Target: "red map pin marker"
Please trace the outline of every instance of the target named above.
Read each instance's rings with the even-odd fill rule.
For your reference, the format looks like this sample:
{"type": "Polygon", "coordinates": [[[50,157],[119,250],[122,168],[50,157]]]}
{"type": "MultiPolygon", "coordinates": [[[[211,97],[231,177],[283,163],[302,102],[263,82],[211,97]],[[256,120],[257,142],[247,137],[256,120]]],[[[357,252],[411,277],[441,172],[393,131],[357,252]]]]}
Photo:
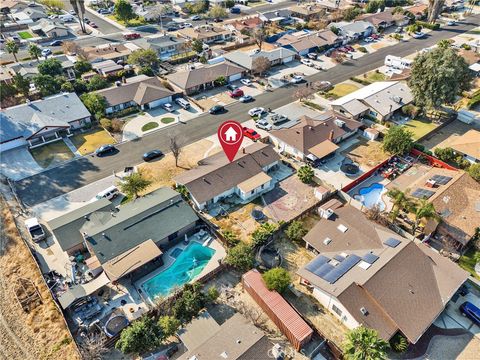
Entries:
{"type": "Polygon", "coordinates": [[[242,143],[243,139],[243,130],[241,125],[237,122],[232,120],[228,120],[220,125],[217,132],[218,138],[223,149],[226,155],[230,162],[232,162],[242,143]]]}

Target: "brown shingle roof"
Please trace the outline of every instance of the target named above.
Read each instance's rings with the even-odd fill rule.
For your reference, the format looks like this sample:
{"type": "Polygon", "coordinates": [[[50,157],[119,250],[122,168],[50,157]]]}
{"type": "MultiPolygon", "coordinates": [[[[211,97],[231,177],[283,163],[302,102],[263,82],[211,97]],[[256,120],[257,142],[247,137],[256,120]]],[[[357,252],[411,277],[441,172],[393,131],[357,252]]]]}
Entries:
{"type": "Polygon", "coordinates": [[[480,159],[480,131],[473,129],[471,129],[464,134],[455,138],[451,143],[450,146],[452,148],[456,151],[466,155],[468,155],[476,159],[480,159]]]}
{"type": "Polygon", "coordinates": [[[279,155],[275,152],[271,146],[261,143],[256,143],[243,149],[238,152],[233,162],[229,162],[223,152],[211,156],[202,160],[197,168],[190,170],[178,176],[174,180],[180,184],[185,185],[190,193],[196,200],[200,204],[214,197],[263,172],[262,168],[279,160],[279,155]]]}

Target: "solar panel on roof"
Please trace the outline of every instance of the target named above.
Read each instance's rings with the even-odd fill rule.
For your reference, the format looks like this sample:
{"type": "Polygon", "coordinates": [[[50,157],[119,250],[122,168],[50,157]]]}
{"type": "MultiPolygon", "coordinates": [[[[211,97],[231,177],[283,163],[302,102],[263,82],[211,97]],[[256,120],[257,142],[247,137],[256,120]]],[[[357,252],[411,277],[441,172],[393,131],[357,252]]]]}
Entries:
{"type": "Polygon", "coordinates": [[[342,255],[335,255],[333,258],[338,261],[341,262],[345,259],[342,255]]]}
{"type": "Polygon", "coordinates": [[[328,263],[323,265],[312,273],[322,278],[327,274],[332,271],[335,267],[332,265],[328,263]]]}
{"type": "Polygon", "coordinates": [[[435,192],[433,191],[420,188],[417,188],[412,194],[412,196],[418,198],[423,199],[427,199],[431,197],[435,192]]]}
{"type": "Polygon", "coordinates": [[[313,272],[319,268],[323,265],[329,262],[330,260],[329,258],[322,255],[319,255],[305,266],[305,269],[313,273],[313,272]]]}
{"type": "Polygon", "coordinates": [[[361,259],[359,256],[355,255],[350,255],[342,262],[322,277],[322,279],[323,279],[331,284],[333,284],[359,262],[361,259]]]}
{"type": "Polygon", "coordinates": [[[366,253],[361,259],[369,264],[373,264],[379,257],[378,256],[371,253],[366,253]]]}
{"type": "Polygon", "coordinates": [[[452,177],[445,176],[439,175],[434,175],[431,179],[435,181],[437,183],[441,185],[445,185],[446,184],[451,180],[452,180],[452,177]]]}
{"type": "Polygon", "coordinates": [[[384,240],[384,244],[390,247],[394,248],[400,244],[402,242],[397,239],[393,238],[388,238],[385,242],[384,240]]]}

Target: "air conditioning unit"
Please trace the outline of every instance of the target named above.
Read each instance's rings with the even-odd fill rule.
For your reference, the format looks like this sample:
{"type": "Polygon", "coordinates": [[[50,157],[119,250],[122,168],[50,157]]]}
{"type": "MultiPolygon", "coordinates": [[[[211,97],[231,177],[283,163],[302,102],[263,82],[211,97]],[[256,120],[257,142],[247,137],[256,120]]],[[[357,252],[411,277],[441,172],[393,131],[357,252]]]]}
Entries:
{"type": "Polygon", "coordinates": [[[334,120],[335,125],[336,125],[341,128],[343,128],[343,127],[345,124],[345,122],[341,120],[337,119],[334,120]]]}
{"type": "Polygon", "coordinates": [[[329,245],[327,244],[331,243],[332,239],[331,239],[327,237],[327,239],[326,237],[323,241],[324,245],[329,245]]]}
{"type": "Polygon", "coordinates": [[[319,214],[322,218],[327,219],[329,219],[334,213],[334,212],[331,208],[325,209],[319,208],[319,214]]]}
{"type": "Polygon", "coordinates": [[[368,315],[368,311],[365,307],[361,307],[360,310],[363,315],[366,316],[368,315]]]}

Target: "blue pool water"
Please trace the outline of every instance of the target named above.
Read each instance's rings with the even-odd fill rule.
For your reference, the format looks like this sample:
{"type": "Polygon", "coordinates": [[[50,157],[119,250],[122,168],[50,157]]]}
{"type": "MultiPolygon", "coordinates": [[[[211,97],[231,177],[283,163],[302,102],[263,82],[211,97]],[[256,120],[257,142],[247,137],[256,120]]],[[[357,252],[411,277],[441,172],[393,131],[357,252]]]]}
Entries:
{"type": "Polygon", "coordinates": [[[180,253],[172,265],[166,269],[145,282],[142,286],[142,290],[152,299],[158,296],[167,296],[175,287],[180,287],[184,284],[189,282],[201,273],[201,272],[215,253],[215,250],[197,243],[196,242],[192,242],[180,253]]]}
{"type": "Polygon", "coordinates": [[[377,205],[379,206],[380,211],[384,211],[386,206],[384,201],[382,200],[382,196],[385,191],[384,185],[378,183],[374,183],[368,187],[361,188],[358,194],[354,195],[354,198],[359,201],[365,206],[370,209],[377,205]]]}

